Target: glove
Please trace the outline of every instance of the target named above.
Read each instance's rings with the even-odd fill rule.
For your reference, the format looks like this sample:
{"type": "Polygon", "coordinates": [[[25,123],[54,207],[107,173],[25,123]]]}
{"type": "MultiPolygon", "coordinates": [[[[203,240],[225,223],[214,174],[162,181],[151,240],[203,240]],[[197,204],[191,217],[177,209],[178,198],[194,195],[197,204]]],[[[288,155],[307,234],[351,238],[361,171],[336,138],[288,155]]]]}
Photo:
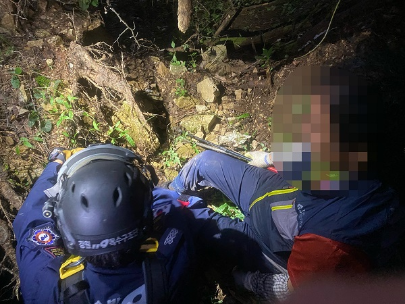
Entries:
{"type": "Polygon", "coordinates": [[[273,153],[269,153],[261,151],[250,151],[245,155],[253,160],[248,163],[250,165],[262,168],[266,168],[272,165],[273,165],[272,154],[273,153]]]}
{"type": "Polygon", "coordinates": [[[63,163],[75,153],[76,153],[84,148],[77,148],[70,150],[68,150],[62,147],[55,147],[50,153],[48,157],[48,161],[51,162],[56,161],[54,160],[59,160],[63,163]]]}

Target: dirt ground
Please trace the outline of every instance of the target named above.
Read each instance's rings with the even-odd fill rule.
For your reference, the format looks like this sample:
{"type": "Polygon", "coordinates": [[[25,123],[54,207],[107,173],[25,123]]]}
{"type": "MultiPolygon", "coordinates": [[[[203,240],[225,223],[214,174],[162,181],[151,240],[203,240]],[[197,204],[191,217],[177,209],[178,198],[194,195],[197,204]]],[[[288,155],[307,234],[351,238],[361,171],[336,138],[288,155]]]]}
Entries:
{"type": "MultiPolygon", "coordinates": [[[[195,109],[180,109],[175,103],[179,76],[159,70],[164,65],[168,71],[173,55],[170,44],[172,38],[187,40],[185,36],[171,34],[175,29],[171,22],[165,23],[148,15],[138,17],[140,35],[137,42],[113,44],[122,28],[102,17],[103,11],[96,9],[86,12],[75,10],[65,2],[37,1],[31,3],[15,16],[15,31],[0,31],[0,143],[1,147],[0,188],[0,300],[17,303],[18,270],[15,261],[12,221],[32,186],[47,162],[46,158],[51,148],[59,146],[68,147],[85,146],[92,143],[110,141],[115,138],[118,144],[129,146],[118,136],[108,135],[109,126],[114,125],[113,113],[121,102],[119,90],[109,90],[88,78],[72,74],[70,65],[80,65],[80,61],[71,55],[74,45],[85,46],[95,60],[125,78],[146,119],[158,136],[159,148],[155,151],[137,150],[145,159],[154,165],[161,179],[166,179],[163,151],[168,150],[182,119],[196,113],[195,109]],[[64,96],[77,96],[82,106],[91,117],[87,122],[83,110],[74,112],[73,119],[66,119],[56,128],[57,115],[52,116],[35,96],[44,85],[38,75],[54,81],[62,79],[64,96]],[[46,112],[55,127],[46,131],[46,112]],[[100,121],[100,131],[96,131],[91,119],[100,121]],[[34,113],[39,113],[40,118],[35,120],[34,113]],[[19,81],[20,85],[13,84],[13,79],[19,81]]],[[[404,199],[405,145],[404,120],[405,72],[405,35],[404,2],[389,0],[371,4],[366,0],[355,6],[352,0],[342,1],[325,40],[317,46],[330,21],[331,12],[324,16],[316,16],[317,20],[311,28],[297,37],[302,47],[298,52],[279,54],[264,62],[260,50],[262,45],[228,48],[228,57],[224,62],[235,68],[229,73],[211,73],[201,67],[200,53],[196,54],[194,67],[187,53],[177,52],[178,57],[185,56],[188,70],[181,75],[188,95],[199,97],[196,89],[197,83],[210,75],[219,85],[222,100],[208,105],[209,109],[221,119],[210,135],[234,131],[251,137],[242,145],[231,145],[227,147],[242,153],[252,149],[270,149],[272,104],[276,93],[286,77],[299,65],[331,65],[345,68],[365,77],[370,83],[379,88],[382,94],[380,100],[381,120],[375,122],[385,132],[380,144],[384,153],[381,157],[382,179],[394,187],[404,199]]],[[[246,299],[236,294],[231,287],[217,292],[213,283],[203,303],[248,303],[246,299]],[[216,293],[217,301],[210,296],[216,293]]],[[[1,0],[4,11],[9,7],[6,0],[1,0]]],[[[167,11],[167,20],[172,20],[174,15],[167,11]]]]}

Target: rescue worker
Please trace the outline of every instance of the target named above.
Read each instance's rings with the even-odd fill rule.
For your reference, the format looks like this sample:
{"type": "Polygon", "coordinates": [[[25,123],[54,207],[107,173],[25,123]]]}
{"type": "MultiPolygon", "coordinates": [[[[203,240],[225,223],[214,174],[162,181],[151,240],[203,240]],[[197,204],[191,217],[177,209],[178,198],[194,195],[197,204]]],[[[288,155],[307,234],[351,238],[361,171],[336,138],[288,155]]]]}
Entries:
{"type": "Polygon", "coordinates": [[[189,197],[184,202],[175,192],[153,186],[140,165],[135,165],[136,160],[140,160],[139,156],[126,149],[107,144],[101,144],[78,150],[64,150],[57,148],[50,155],[48,164],[36,182],[14,220],[13,226],[17,242],[16,255],[19,268],[21,294],[25,303],[94,303],[98,304],[161,303],[191,303],[195,297],[193,281],[195,265],[192,233],[179,210],[183,207],[191,208],[201,205],[201,198],[189,197]]]}
{"type": "MultiPolygon", "coordinates": [[[[169,186],[180,194],[212,187],[219,189],[244,213],[245,220],[226,227],[226,234],[242,232],[259,243],[264,256],[271,266],[259,271],[248,271],[243,267],[236,267],[233,273],[236,282],[261,297],[271,301],[285,299],[293,289],[317,276],[342,275],[352,275],[364,273],[387,264],[405,228],[405,213],[396,193],[377,179],[378,163],[375,144],[379,137],[377,122],[380,122],[374,110],[375,97],[361,79],[349,73],[334,67],[299,67],[289,76],[279,91],[274,104],[272,126],[272,153],[258,151],[250,153],[252,160],[249,164],[220,153],[206,151],[196,156],[187,163],[169,186]]],[[[226,259],[230,251],[216,243],[211,249],[226,259]]],[[[206,238],[208,247],[212,239],[206,238]]]]}

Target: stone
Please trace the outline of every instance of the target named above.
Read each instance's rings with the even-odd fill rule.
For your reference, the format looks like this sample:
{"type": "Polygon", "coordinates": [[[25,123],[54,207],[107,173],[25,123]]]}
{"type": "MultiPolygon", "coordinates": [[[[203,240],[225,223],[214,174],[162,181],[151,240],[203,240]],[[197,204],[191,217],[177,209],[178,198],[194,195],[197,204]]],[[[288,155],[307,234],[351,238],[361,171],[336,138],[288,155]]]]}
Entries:
{"type": "Polygon", "coordinates": [[[235,90],[234,94],[235,93],[236,100],[241,100],[243,95],[243,90],[241,89],[237,89],[239,90],[235,90]]]}
{"type": "Polygon", "coordinates": [[[200,115],[195,115],[187,117],[184,118],[180,123],[181,126],[187,131],[194,133],[204,130],[205,132],[209,132],[215,126],[217,119],[218,118],[214,115],[202,115],[198,114],[200,115]]]}
{"type": "Polygon", "coordinates": [[[222,104],[223,110],[234,110],[234,105],[235,107],[234,103],[230,102],[226,103],[224,103],[222,104]]]}
{"type": "Polygon", "coordinates": [[[25,90],[24,84],[20,84],[22,85],[19,87],[18,97],[20,102],[24,102],[24,103],[28,101],[28,96],[25,90]]]}
{"type": "Polygon", "coordinates": [[[5,139],[7,145],[9,146],[13,146],[15,143],[12,137],[8,136],[6,136],[5,139]]]}
{"type": "Polygon", "coordinates": [[[170,64],[170,73],[173,75],[177,76],[183,74],[183,73],[187,72],[187,68],[183,65],[174,64],[170,64]]]}
{"type": "Polygon", "coordinates": [[[178,147],[176,150],[177,154],[179,155],[180,159],[189,159],[193,157],[196,153],[196,152],[192,145],[188,143],[184,144],[183,142],[180,146],[179,144],[178,147]]]}
{"type": "Polygon", "coordinates": [[[36,38],[45,38],[51,36],[51,33],[48,31],[44,29],[39,29],[37,30],[36,30],[34,34],[36,38]]]}
{"type": "Polygon", "coordinates": [[[199,104],[195,105],[195,108],[198,113],[206,112],[208,108],[207,107],[206,105],[197,105],[199,104]]]}
{"type": "Polygon", "coordinates": [[[54,46],[58,46],[63,44],[63,40],[62,39],[59,35],[54,35],[56,36],[52,36],[46,39],[46,42],[51,45],[54,46]]]}
{"type": "Polygon", "coordinates": [[[218,88],[214,82],[212,78],[205,78],[205,79],[197,84],[197,91],[201,96],[204,101],[211,103],[215,102],[219,99],[220,93],[218,88]]]}
{"type": "Polygon", "coordinates": [[[15,31],[15,24],[13,15],[10,13],[6,13],[1,20],[0,23],[1,24],[3,28],[12,33],[16,32],[15,31]]]}
{"type": "Polygon", "coordinates": [[[156,70],[159,76],[163,77],[161,78],[166,78],[170,73],[170,71],[165,65],[163,62],[158,62],[156,66],[156,70]]]}
{"type": "Polygon", "coordinates": [[[48,58],[47,60],[46,58],[46,63],[49,67],[53,67],[52,66],[54,62],[53,59],[48,58]]]}
{"type": "Polygon", "coordinates": [[[251,136],[249,135],[242,134],[234,130],[231,132],[224,133],[226,134],[222,136],[219,136],[218,143],[219,141],[219,145],[228,145],[236,147],[246,144],[247,140],[251,138],[251,136]]]}
{"type": "Polygon", "coordinates": [[[44,43],[43,39],[40,39],[36,40],[32,40],[27,42],[26,46],[27,48],[31,48],[36,47],[41,48],[43,47],[43,43],[44,43]]]}
{"type": "Polygon", "coordinates": [[[177,171],[173,169],[168,168],[164,169],[164,174],[167,179],[168,180],[172,180],[178,175],[178,171],[177,171]]]}
{"type": "Polygon", "coordinates": [[[214,73],[217,73],[221,75],[224,75],[228,73],[230,69],[229,69],[228,65],[223,62],[227,59],[227,49],[225,45],[216,45],[209,49],[205,52],[202,55],[202,61],[201,66],[206,69],[214,73]]]}
{"type": "Polygon", "coordinates": [[[175,99],[174,102],[179,108],[184,109],[190,109],[195,107],[197,102],[197,101],[194,97],[190,96],[182,96],[175,99]]]}

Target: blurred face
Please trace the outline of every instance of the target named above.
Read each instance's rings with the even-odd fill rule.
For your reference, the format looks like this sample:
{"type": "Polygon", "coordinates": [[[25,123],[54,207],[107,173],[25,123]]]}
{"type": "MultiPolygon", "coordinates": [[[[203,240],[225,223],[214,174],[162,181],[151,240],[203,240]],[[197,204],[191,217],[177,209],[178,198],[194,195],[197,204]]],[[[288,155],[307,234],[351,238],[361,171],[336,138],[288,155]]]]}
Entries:
{"type": "MultiPolygon", "coordinates": [[[[342,144],[342,138],[346,138],[348,134],[343,134],[340,124],[346,117],[349,123],[353,117],[350,111],[345,109],[340,103],[340,99],[351,93],[348,84],[331,85],[329,80],[336,76],[326,67],[306,67],[297,72],[292,74],[280,90],[276,99],[273,110],[273,139],[272,148],[274,165],[287,181],[302,190],[348,190],[348,181],[358,179],[357,173],[361,167],[359,163],[367,163],[367,145],[342,144]]],[[[342,130],[350,133],[351,127],[342,130]]],[[[353,128],[357,128],[354,123],[353,128]]]]}

